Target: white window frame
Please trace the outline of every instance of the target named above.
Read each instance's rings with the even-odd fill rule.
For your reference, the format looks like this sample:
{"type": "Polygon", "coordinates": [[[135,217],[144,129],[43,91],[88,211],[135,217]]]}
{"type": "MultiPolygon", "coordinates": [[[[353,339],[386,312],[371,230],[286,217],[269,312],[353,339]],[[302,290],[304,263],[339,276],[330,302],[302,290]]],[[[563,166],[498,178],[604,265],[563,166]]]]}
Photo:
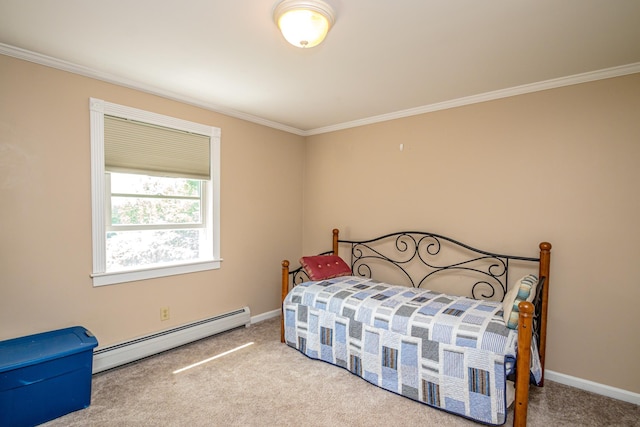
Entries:
{"type": "Polygon", "coordinates": [[[93,271],[91,275],[94,286],[100,286],[216,269],[220,268],[221,261],[220,248],[220,128],[204,125],[108,102],[90,97],[91,155],[92,221],[93,271]],[[211,230],[211,258],[203,261],[187,262],[165,266],[143,268],[116,272],[106,272],[106,190],[104,144],[104,115],[115,116],[166,127],[196,133],[210,137],[210,172],[211,180],[204,185],[207,217],[205,221],[211,230]]]}

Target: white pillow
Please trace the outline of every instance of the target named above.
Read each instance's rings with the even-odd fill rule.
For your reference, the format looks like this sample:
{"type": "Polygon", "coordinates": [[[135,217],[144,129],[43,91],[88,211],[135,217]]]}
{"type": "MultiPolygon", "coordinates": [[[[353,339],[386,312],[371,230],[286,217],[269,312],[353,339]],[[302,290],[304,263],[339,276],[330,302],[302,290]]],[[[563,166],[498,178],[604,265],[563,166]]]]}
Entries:
{"type": "Polygon", "coordinates": [[[535,297],[538,280],[537,275],[529,274],[517,281],[507,293],[503,301],[503,318],[508,328],[517,329],[519,316],[519,311],[518,304],[523,301],[532,302],[535,297]]]}

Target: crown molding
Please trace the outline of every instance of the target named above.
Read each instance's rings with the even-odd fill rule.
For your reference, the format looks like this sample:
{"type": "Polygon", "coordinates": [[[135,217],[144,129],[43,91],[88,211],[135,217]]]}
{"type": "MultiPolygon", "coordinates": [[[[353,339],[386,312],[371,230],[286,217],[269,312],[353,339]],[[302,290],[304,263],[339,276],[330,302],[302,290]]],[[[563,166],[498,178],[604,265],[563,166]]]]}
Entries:
{"type": "Polygon", "coordinates": [[[304,137],[342,130],[453,108],[510,97],[524,94],[626,75],[640,73],[640,62],[538,82],[427,105],[385,114],[309,130],[303,130],[224,107],[211,103],[206,103],[181,95],[133,80],[127,79],[55,58],[5,44],[0,43],[0,54],[9,56],[91,78],[141,91],[191,105],[211,111],[304,137]]]}
{"type": "Polygon", "coordinates": [[[124,78],[45,55],[8,45],[0,43],[0,54],[31,62],[45,66],[76,74],[144,92],[198,107],[211,111],[290,133],[303,136],[304,131],[293,127],[220,106],[212,103],[207,103],[182,95],[136,81],[124,78]]]}
{"type": "Polygon", "coordinates": [[[519,86],[470,96],[390,113],[310,130],[304,132],[302,136],[309,136],[357,127],[397,119],[453,108],[489,101],[540,91],[611,78],[632,74],[640,73],[640,62],[636,63],[559,78],[519,86]]]}

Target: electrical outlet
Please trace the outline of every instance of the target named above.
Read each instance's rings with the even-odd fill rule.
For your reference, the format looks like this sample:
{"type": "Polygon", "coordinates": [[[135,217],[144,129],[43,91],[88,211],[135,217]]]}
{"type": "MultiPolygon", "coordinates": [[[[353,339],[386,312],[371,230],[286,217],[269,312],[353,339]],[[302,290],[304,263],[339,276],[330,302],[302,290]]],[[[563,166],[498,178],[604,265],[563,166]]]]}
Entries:
{"type": "Polygon", "coordinates": [[[160,310],[160,320],[162,321],[169,320],[170,316],[170,314],[169,307],[162,307],[160,310]]]}

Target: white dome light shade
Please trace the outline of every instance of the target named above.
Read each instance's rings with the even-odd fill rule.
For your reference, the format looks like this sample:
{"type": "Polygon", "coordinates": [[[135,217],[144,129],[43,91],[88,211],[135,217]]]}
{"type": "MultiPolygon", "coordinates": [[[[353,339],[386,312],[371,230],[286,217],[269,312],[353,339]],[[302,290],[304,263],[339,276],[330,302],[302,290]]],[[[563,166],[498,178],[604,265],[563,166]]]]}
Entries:
{"type": "Polygon", "coordinates": [[[300,0],[284,0],[278,5],[274,11],[274,18],[284,37],[289,43],[297,47],[304,48],[308,48],[316,46],[323,41],[334,21],[334,12],[328,4],[318,0],[314,1],[310,0],[306,1],[300,0]]]}

